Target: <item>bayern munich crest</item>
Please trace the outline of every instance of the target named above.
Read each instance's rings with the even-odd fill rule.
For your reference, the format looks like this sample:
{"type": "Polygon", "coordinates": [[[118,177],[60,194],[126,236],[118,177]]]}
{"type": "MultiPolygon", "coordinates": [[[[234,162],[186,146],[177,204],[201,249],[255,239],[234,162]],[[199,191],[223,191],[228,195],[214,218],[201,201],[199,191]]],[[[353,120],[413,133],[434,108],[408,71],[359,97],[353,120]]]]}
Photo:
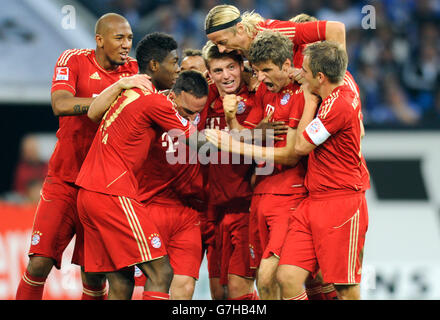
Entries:
{"type": "Polygon", "coordinates": [[[192,122],[193,125],[198,125],[200,121],[200,115],[198,112],[195,118],[192,122]]]}
{"type": "Polygon", "coordinates": [[[250,244],[249,246],[250,254],[252,259],[255,259],[255,253],[253,248],[250,244]]]}
{"type": "Polygon", "coordinates": [[[31,244],[33,245],[37,245],[40,241],[42,234],[42,233],[38,231],[34,231],[36,232],[33,232],[31,240],[31,244]]]}
{"type": "Polygon", "coordinates": [[[150,235],[149,239],[152,246],[157,249],[161,247],[161,240],[159,234],[155,233],[154,233],[150,235]]]}
{"type": "Polygon", "coordinates": [[[246,108],[246,106],[244,102],[243,101],[239,101],[237,108],[237,114],[243,114],[241,113],[245,112],[246,108]]]}
{"type": "Polygon", "coordinates": [[[280,102],[282,105],[286,105],[290,99],[291,96],[290,93],[285,93],[280,102]]]}

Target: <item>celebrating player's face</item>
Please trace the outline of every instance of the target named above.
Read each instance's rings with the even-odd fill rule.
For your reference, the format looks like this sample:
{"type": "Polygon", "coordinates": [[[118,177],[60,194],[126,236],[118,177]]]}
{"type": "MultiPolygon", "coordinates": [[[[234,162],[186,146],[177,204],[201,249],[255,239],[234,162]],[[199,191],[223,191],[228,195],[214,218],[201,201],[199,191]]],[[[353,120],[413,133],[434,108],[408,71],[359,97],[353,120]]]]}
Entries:
{"type": "Polygon", "coordinates": [[[128,22],[124,21],[116,21],[110,24],[104,34],[101,35],[101,45],[106,55],[107,60],[113,65],[123,65],[127,61],[129,52],[131,51],[133,35],[132,30],[128,22]]]}
{"type": "Polygon", "coordinates": [[[265,83],[269,91],[277,93],[290,82],[289,73],[285,68],[280,68],[271,61],[267,61],[265,62],[259,63],[252,66],[257,75],[258,81],[265,83]]]}
{"type": "Polygon", "coordinates": [[[195,70],[200,72],[203,73],[206,71],[206,68],[204,60],[202,56],[189,56],[184,58],[181,64],[181,71],[190,70],[195,70]]]}
{"type": "Polygon", "coordinates": [[[164,60],[160,63],[159,68],[155,76],[156,82],[156,87],[160,90],[164,90],[172,88],[177,78],[180,71],[180,68],[178,64],[178,55],[175,49],[168,54],[164,60]]]}
{"type": "Polygon", "coordinates": [[[225,57],[227,58],[215,59],[211,59],[209,63],[209,73],[210,77],[216,85],[221,95],[226,94],[232,94],[237,92],[241,85],[242,81],[242,72],[244,68],[242,64],[231,58],[225,57]]]}
{"type": "Polygon", "coordinates": [[[206,103],[207,97],[198,98],[186,92],[182,91],[178,96],[173,93],[172,97],[174,101],[177,110],[180,115],[185,118],[193,122],[197,116],[203,109],[206,103]]]}
{"type": "Polygon", "coordinates": [[[318,94],[319,82],[319,80],[313,76],[313,74],[309,66],[309,57],[305,56],[303,60],[302,71],[302,76],[304,80],[305,83],[307,83],[310,91],[311,92],[315,94],[318,94]]]}

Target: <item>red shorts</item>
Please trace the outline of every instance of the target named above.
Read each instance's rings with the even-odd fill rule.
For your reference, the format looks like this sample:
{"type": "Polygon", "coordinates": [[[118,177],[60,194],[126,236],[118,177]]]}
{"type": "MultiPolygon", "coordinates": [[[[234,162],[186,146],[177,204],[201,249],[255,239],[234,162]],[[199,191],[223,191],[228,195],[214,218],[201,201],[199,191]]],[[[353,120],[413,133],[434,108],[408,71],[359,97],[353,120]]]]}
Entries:
{"type": "Polygon", "coordinates": [[[40,200],[35,215],[31,239],[31,243],[29,251],[29,255],[41,256],[51,258],[55,260],[55,267],[60,269],[63,252],[74,236],[76,235],[74,253],[73,251],[72,262],[78,265],[84,265],[83,244],[83,231],[82,226],[79,220],[76,203],[77,199],[78,189],[74,184],[66,182],[56,177],[47,177],[42,187],[40,200]]]}
{"type": "MultiPolygon", "coordinates": [[[[202,236],[202,259],[206,255],[208,271],[209,278],[220,278],[220,266],[219,261],[220,261],[218,252],[216,248],[216,235],[218,235],[218,223],[209,219],[205,213],[200,214],[200,218],[201,224],[200,224],[202,236]]],[[[213,210],[211,208],[207,210],[213,210]]]]}
{"type": "Polygon", "coordinates": [[[255,274],[255,270],[250,268],[249,237],[249,212],[241,213],[231,213],[225,212],[219,224],[217,243],[217,248],[221,263],[220,264],[220,284],[224,285],[228,285],[228,275],[232,274],[247,278],[254,278],[255,274]]]}
{"type": "Polygon", "coordinates": [[[186,275],[198,279],[201,260],[201,253],[202,247],[200,225],[200,217],[198,212],[189,207],[183,206],[165,206],[152,203],[147,205],[146,210],[148,216],[158,228],[162,238],[166,246],[168,256],[175,275],[186,275]]]}
{"type": "Polygon", "coordinates": [[[78,195],[78,208],[79,216],[84,228],[84,248],[85,272],[110,272],[159,258],[166,255],[166,249],[163,241],[156,226],[147,215],[145,206],[131,199],[121,196],[113,196],[90,191],[80,188],[78,195]]]}
{"type": "Polygon", "coordinates": [[[305,194],[282,195],[270,194],[254,194],[251,204],[250,229],[249,238],[250,236],[250,246],[254,253],[255,259],[253,259],[252,267],[257,268],[261,259],[265,259],[274,255],[279,257],[281,253],[281,249],[284,243],[292,213],[294,213],[296,209],[306,196],[305,194]]]}
{"type": "Polygon", "coordinates": [[[313,274],[317,272],[318,268],[322,271],[323,282],[341,284],[356,284],[361,282],[362,255],[368,223],[368,213],[365,194],[360,194],[342,194],[323,197],[310,196],[303,201],[293,217],[282,252],[279,264],[295,265],[309,271],[313,274]]]}

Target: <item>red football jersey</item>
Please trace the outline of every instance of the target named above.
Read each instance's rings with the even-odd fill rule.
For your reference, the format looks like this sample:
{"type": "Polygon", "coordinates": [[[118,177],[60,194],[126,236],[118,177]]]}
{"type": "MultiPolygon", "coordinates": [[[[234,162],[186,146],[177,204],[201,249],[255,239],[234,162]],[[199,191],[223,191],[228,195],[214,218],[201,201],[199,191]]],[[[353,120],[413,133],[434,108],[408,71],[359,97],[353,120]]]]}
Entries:
{"type": "MultiPolygon", "coordinates": [[[[363,190],[366,190],[370,188],[370,175],[369,171],[367,167],[366,161],[362,153],[362,159],[361,157],[362,164],[361,168],[362,174],[362,182],[363,182],[362,186],[363,190]]],[[[345,76],[344,79],[344,84],[350,86],[350,87],[360,99],[360,91],[358,86],[353,77],[349,71],[347,71],[345,76]]],[[[359,121],[363,121],[363,115],[361,112],[359,121]]],[[[362,104],[359,98],[359,105],[361,111],[362,109],[362,104]]]]}
{"type": "Polygon", "coordinates": [[[140,185],[139,196],[139,200],[147,203],[151,201],[166,205],[190,205],[194,207],[196,202],[204,201],[205,196],[204,191],[204,178],[200,164],[197,160],[197,150],[191,148],[178,137],[171,136],[166,132],[162,132],[152,144],[149,155],[142,169],[143,175],[140,185]]]}
{"type": "Polygon", "coordinates": [[[306,185],[310,193],[336,191],[354,191],[365,190],[364,186],[362,156],[360,148],[361,136],[361,126],[360,122],[361,114],[360,98],[353,88],[351,83],[346,82],[342,85],[334,89],[330,95],[324,99],[319,108],[315,119],[304,130],[303,135],[309,142],[318,146],[309,155],[308,170],[306,176],[306,185]]]}
{"type": "Polygon", "coordinates": [[[303,57],[302,53],[305,44],[321,41],[325,40],[326,30],[326,25],[327,21],[320,21],[297,23],[290,21],[284,21],[268,19],[258,24],[257,28],[259,31],[266,30],[270,30],[279,32],[285,35],[293,42],[294,48],[293,60],[295,68],[302,68],[303,57]]]}
{"type": "Polygon", "coordinates": [[[148,156],[151,145],[164,130],[176,136],[184,134],[187,138],[196,128],[187,120],[180,116],[174,107],[172,101],[162,94],[145,92],[137,88],[124,91],[112,105],[103,118],[89,152],[78,175],[76,184],[88,190],[113,195],[124,196],[138,200],[139,190],[139,183],[143,174],[144,163],[148,156]]]}
{"type": "MultiPolygon", "coordinates": [[[[243,198],[251,199],[252,191],[250,184],[250,178],[252,174],[252,160],[248,159],[250,163],[244,165],[244,157],[239,157],[240,164],[234,164],[233,159],[239,160],[227,152],[222,151],[210,157],[216,158],[219,163],[215,164],[210,163],[208,171],[209,197],[209,203],[215,205],[232,204],[236,199],[239,203],[243,198]]],[[[229,131],[225,118],[222,99],[214,83],[209,87],[210,93],[207,103],[206,110],[202,116],[202,124],[205,124],[205,129],[216,129],[229,131]]],[[[254,106],[254,94],[248,91],[246,86],[243,86],[237,94],[243,99],[238,103],[238,108],[236,116],[239,123],[242,124],[254,106]]]]}
{"type": "MultiPolygon", "coordinates": [[[[302,91],[300,87],[297,83],[291,83],[277,93],[270,92],[263,82],[259,86],[255,96],[255,107],[251,112],[245,122],[248,127],[254,127],[265,117],[272,111],[273,115],[270,121],[274,122],[278,121],[282,121],[291,128],[297,127],[303,112],[304,106],[304,99],[302,91]]],[[[304,182],[306,164],[304,160],[300,160],[300,162],[294,167],[287,166],[278,164],[274,164],[274,172],[270,175],[257,175],[256,186],[253,193],[260,194],[266,193],[275,194],[287,194],[306,193],[304,182]]],[[[285,139],[274,142],[274,147],[284,147],[286,144],[286,135],[280,135],[285,139]]]]}
{"type": "MultiPolygon", "coordinates": [[[[138,73],[138,65],[135,59],[129,58],[128,62],[113,71],[107,71],[100,66],[97,61],[95,55],[95,50],[91,49],[75,49],[63,51],[56,64],[52,84],[51,93],[60,90],[66,90],[72,93],[76,97],[95,97],[106,88],[118,80],[123,77],[131,76],[138,73]]],[[[89,119],[86,114],[75,116],[59,116],[59,128],[56,134],[58,139],[52,156],[49,162],[48,174],[69,182],[75,182],[77,175],[86,156],[95,135],[98,125],[89,119]]]]}

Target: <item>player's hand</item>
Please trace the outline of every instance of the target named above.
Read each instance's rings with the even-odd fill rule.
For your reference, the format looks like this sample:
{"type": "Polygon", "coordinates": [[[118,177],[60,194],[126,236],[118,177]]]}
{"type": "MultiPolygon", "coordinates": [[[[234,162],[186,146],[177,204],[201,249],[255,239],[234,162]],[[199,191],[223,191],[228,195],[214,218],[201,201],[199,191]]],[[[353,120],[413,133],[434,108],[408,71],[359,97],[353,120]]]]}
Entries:
{"type": "Polygon", "coordinates": [[[302,84],[304,83],[304,79],[302,75],[302,70],[301,68],[297,68],[291,67],[291,69],[289,75],[290,79],[292,79],[292,82],[296,82],[300,84],[302,84]]]}
{"type": "Polygon", "coordinates": [[[277,141],[281,141],[285,139],[279,135],[282,135],[287,134],[288,128],[288,126],[282,121],[271,122],[270,120],[272,119],[273,115],[273,111],[269,112],[267,116],[254,128],[263,130],[263,137],[267,137],[268,131],[266,130],[273,130],[273,135],[271,135],[271,138],[277,141]]]}
{"type": "Polygon", "coordinates": [[[145,74],[137,74],[132,76],[128,77],[121,78],[118,82],[122,90],[123,89],[130,89],[135,87],[145,91],[153,92],[153,87],[151,81],[151,77],[145,74]]]}
{"type": "Polygon", "coordinates": [[[236,140],[232,139],[232,136],[228,133],[226,131],[222,131],[217,129],[205,129],[204,132],[205,136],[208,141],[216,146],[221,150],[226,151],[228,152],[232,150],[234,141],[237,142],[236,140]]]}
{"type": "Polygon", "coordinates": [[[236,116],[239,101],[241,100],[241,97],[237,96],[234,94],[228,94],[223,97],[223,107],[225,115],[226,118],[230,119],[234,119],[236,116]]]}
{"type": "Polygon", "coordinates": [[[311,92],[310,88],[308,83],[304,83],[301,85],[301,89],[302,89],[305,101],[305,107],[310,106],[316,106],[321,102],[321,98],[315,94],[311,92]]]}

